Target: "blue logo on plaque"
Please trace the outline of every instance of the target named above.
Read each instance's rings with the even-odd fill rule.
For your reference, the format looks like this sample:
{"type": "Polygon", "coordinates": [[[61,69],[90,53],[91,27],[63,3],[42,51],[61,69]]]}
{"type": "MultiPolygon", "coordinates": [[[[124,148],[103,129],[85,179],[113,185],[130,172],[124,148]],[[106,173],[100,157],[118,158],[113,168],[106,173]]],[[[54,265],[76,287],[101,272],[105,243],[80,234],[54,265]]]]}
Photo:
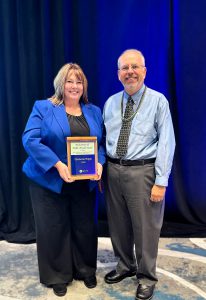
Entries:
{"type": "Polygon", "coordinates": [[[71,169],[72,175],[91,175],[95,174],[95,155],[71,155],[71,169]]]}

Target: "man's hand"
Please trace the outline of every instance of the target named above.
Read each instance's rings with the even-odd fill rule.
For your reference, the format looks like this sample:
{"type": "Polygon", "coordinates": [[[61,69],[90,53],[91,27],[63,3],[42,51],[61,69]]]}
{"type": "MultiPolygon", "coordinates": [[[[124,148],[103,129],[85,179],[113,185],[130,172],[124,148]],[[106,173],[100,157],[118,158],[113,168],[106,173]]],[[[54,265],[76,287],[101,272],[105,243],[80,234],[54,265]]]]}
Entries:
{"type": "Polygon", "coordinates": [[[58,161],[54,166],[58,171],[60,176],[65,182],[70,183],[76,181],[72,179],[71,178],[69,171],[68,166],[60,161],[58,161]]]}
{"type": "Polygon", "coordinates": [[[163,200],[165,195],[166,189],[166,187],[164,186],[155,185],[152,187],[150,200],[154,202],[158,202],[163,200]]]}

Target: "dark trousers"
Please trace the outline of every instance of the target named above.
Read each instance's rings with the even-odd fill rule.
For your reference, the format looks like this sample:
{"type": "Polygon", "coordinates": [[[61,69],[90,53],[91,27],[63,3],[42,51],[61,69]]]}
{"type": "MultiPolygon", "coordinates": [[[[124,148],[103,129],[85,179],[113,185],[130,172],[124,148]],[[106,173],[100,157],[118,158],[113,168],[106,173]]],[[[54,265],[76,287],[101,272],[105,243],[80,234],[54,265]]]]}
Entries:
{"type": "Polygon", "coordinates": [[[164,201],[154,203],[150,199],[151,190],[154,183],[155,177],[154,164],[149,164],[142,166],[123,166],[108,162],[107,173],[107,185],[106,190],[107,210],[110,233],[115,255],[120,259],[116,268],[119,273],[124,273],[137,268],[137,277],[141,283],[150,285],[157,282],[156,271],[156,264],[159,236],[163,220],[164,208],[164,201]],[[134,251],[134,244],[135,246],[135,254],[134,251]]]}
{"type": "Polygon", "coordinates": [[[36,234],[38,261],[40,278],[40,282],[48,286],[54,284],[71,282],[76,275],[80,280],[95,274],[96,270],[97,252],[97,237],[95,219],[95,191],[90,192],[87,181],[77,181],[73,183],[64,184],[61,194],[58,194],[33,183],[30,186],[30,191],[36,226],[36,234]]]}

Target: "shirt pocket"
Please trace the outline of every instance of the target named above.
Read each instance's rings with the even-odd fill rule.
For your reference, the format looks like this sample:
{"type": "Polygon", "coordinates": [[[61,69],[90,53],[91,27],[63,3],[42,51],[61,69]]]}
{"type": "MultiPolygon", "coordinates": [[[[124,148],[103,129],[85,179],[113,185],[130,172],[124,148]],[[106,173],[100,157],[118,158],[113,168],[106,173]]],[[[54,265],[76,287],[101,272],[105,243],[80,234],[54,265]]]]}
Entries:
{"type": "Polygon", "coordinates": [[[135,120],[132,125],[131,132],[132,133],[134,138],[138,138],[139,143],[150,143],[156,140],[157,138],[157,132],[156,130],[153,122],[149,121],[146,119],[139,119],[139,118],[135,120]]]}

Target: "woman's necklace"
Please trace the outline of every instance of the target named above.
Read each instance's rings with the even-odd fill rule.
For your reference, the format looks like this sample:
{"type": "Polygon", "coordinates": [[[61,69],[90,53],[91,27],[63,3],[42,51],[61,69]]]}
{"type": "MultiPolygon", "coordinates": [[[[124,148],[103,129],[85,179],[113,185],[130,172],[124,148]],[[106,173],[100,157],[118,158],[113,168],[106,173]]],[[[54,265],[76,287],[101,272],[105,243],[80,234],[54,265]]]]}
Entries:
{"type": "Polygon", "coordinates": [[[124,118],[123,111],[123,100],[124,94],[123,92],[121,103],[121,117],[123,121],[127,122],[134,118],[134,117],[137,113],[143,101],[146,91],[147,87],[145,86],[144,90],[141,97],[139,104],[135,112],[128,118],[124,118]]]}

